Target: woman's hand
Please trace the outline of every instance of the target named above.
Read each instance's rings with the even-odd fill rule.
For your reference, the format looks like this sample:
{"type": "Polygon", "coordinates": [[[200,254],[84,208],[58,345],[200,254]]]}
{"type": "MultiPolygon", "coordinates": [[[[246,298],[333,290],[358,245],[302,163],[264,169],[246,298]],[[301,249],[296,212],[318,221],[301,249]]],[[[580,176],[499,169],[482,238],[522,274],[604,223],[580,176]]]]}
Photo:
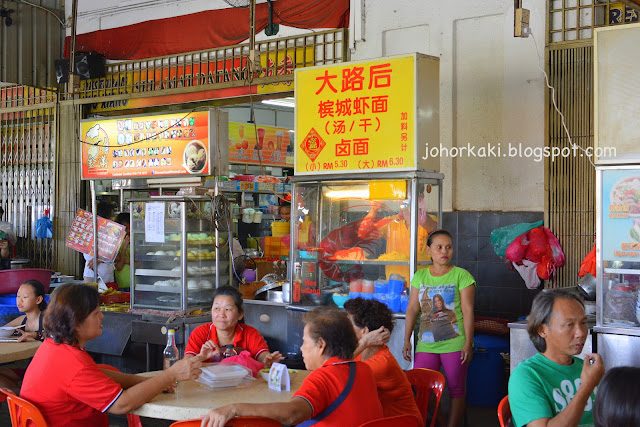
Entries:
{"type": "Polygon", "coordinates": [[[284,356],[278,351],[276,351],[272,353],[266,353],[266,355],[262,363],[266,366],[264,367],[269,367],[274,363],[279,362],[284,359],[284,356]]]}
{"type": "Polygon", "coordinates": [[[405,360],[411,362],[412,358],[412,346],[410,341],[405,341],[402,351],[402,354],[405,360]]]}
{"type": "Polygon", "coordinates": [[[227,405],[219,408],[210,412],[202,417],[201,427],[224,427],[227,421],[235,417],[235,410],[233,405],[227,405]]]}
{"type": "Polygon", "coordinates": [[[220,347],[215,344],[212,340],[209,340],[205,342],[201,348],[199,355],[209,356],[204,359],[206,360],[210,359],[221,353],[220,347]]]}
{"type": "Polygon", "coordinates": [[[27,332],[22,330],[18,330],[18,332],[22,335],[18,338],[17,342],[22,342],[33,341],[37,339],[37,333],[35,332],[27,332]]]}
{"type": "Polygon", "coordinates": [[[201,372],[201,368],[203,365],[203,361],[206,360],[206,354],[200,354],[194,357],[184,358],[178,361],[167,370],[173,377],[174,381],[184,381],[198,378],[201,372]]]}
{"type": "Polygon", "coordinates": [[[365,347],[384,345],[385,343],[389,341],[391,335],[389,330],[383,326],[382,326],[376,330],[365,333],[360,340],[359,345],[365,347]]]}
{"type": "Polygon", "coordinates": [[[471,362],[473,355],[473,348],[472,343],[465,343],[461,351],[461,364],[468,364],[471,362]]]}

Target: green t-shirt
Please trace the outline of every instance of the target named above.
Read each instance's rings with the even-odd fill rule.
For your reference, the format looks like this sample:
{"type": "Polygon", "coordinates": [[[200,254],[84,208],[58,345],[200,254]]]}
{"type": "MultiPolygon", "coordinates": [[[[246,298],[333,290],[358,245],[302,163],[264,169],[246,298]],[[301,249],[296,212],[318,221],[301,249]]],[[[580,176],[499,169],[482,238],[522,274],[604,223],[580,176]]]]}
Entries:
{"type": "MultiPolygon", "coordinates": [[[[118,271],[115,268],[115,279],[119,289],[129,290],[130,286],[130,264],[124,264],[122,270],[118,271]]],[[[125,255],[128,259],[130,256],[130,248],[127,248],[125,255]]]]}
{"type": "MultiPolygon", "coordinates": [[[[508,388],[509,402],[514,424],[518,427],[524,426],[532,421],[543,418],[552,418],[559,414],[568,405],[580,386],[581,382],[580,377],[584,361],[574,356],[572,365],[560,365],[550,360],[540,353],[539,353],[520,363],[512,372],[509,381],[508,388]]],[[[589,426],[594,424],[592,413],[593,405],[597,388],[596,388],[586,404],[584,413],[580,422],[579,426],[589,426]]]]}
{"type": "Polygon", "coordinates": [[[417,272],[411,281],[411,285],[419,290],[419,299],[421,311],[419,336],[416,352],[439,353],[450,353],[460,351],[465,343],[465,333],[462,312],[460,302],[460,290],[475,284],[475,280],[471,274],[464,269],[454,266],[449,272],[442,276],[432,276],[428,267],[417,272]]]}

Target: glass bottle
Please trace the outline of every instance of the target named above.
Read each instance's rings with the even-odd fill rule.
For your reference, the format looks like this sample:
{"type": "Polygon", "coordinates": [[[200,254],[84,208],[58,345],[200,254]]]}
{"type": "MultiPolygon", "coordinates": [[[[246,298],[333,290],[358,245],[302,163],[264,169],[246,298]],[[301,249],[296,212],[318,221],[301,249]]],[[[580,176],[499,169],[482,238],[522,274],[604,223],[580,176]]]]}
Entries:
{"type": "MultiPolygon", "coordinates": [[[[163,369],[167,370],[175,363],[179,360],[179,353],[178,349],[176,345],[175,334],[175,329],[169,329],[167,335],[167,344],[163,352],[163,369]]],[[[177,381],[166,388],[165,392],[170,393],[175,393],[177,388],[177,381]]]]}
{"type": "Polygon", "coordinates": [[[224,348],[222,355],[222,357],[223,359],[229,357],[236,356],[237,354],[237,352],[236,352],[233,344],[229,344],[231,345],[227,345],[223,346],[224,348]]]}
{"type": "Polygon", "coordinates": [[[293,302],[298,303],[300,302],[302,281],[301,266],[300,264],[295,265],[295,270],[294,275],[292,280],[293,302]]]}

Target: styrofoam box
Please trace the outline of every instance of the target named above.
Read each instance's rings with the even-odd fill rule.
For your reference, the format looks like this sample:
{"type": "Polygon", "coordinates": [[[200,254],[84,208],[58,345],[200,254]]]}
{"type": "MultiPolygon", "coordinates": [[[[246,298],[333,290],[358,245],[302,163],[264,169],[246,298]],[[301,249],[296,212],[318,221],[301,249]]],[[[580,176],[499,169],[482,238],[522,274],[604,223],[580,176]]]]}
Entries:
{"type": "Polygon", "coordinates": [[[227,365],[216,364],[203,368],[200,377],[196,380],[199,382],[213,388],[221,388],[234,387],[238,385],[246,378],[251,376],[251,372],[246,368],[237,364],[227,365]]]}

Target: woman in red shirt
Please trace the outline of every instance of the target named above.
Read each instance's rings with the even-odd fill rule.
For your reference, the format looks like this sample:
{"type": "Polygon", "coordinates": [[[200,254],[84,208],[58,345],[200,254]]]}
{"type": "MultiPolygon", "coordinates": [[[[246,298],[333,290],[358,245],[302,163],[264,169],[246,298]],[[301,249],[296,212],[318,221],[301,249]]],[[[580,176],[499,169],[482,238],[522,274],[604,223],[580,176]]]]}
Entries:
{"type": "Polygon", "coordinates": [[[372,371],[365,363],[350,360],[358,344],[353,327],[345,314],[340,310],[322,307],[304,315],[305,326],[301,350],[306,368],[312,371],[290,401],[285,403],[252,404],[240,403],[225,406],[212,411],[203,417],[202,426],[213,427],[223,427],[229,419],[239,416],[259,416],[273,419],[285,425],[293,425],[323,427],[335,426],[354,427],[382,417],[382,408],[379,402],[372,371]]]}
{"type": "MultiPolygon", "coordinates": [[[[423,425],[421,413],[416,405],[411,386],[404,372],[386,345],[381,345],[359,346],[354,360],[364,362],[372,369],[376,382],[378,395],[383,409],[384,416],[388,417],[411,414],[417,417],[423,425]]],[[[394,326],[392,313],[386,305],[374,300],[365,300],[361,298],[347,300],[344,307],[352,323],[357,337],[362,344],[363,338],[371,332],[376,332],[381,328],[387,329],[390,335],[394,326]]]]}
{"type": "Polygon", "coordinates": [[[65,284],[56,288],[52,295],[43,320],[46,339],[37,351],[26,372],[20,395],[39,408],[49,426],[109,426],[107,412],[114,414],[125,414],[149,401],[176,381],[195,379],[200,375],[202,362],[209,354],[178,362],[155,377],[145,377],[100,369],[84,348],[85,343],[101,335],[103,315],[99,307],[100,299],[96,289],[84,284],[65,284]]]}
{"type": "Polygon", "coordinates": [[[196,327],[190,335],[185,350],[185,359],[208,351],[213,354],[212,361],[219,361],[222,347],[226,345],[233,345],[239,355],[242,349],[250,352],[251,356],[268,367],[274,362],[280,361],[284,358],[278,351],[271,353],[264,339],[256,329],[248,325],[238,323],[244,317],[244,308],[242,295],[236,288],[229,286],[223,286],[215,290],[213,294],[213,302],[211,310],[212,322],[196,327]]]}

